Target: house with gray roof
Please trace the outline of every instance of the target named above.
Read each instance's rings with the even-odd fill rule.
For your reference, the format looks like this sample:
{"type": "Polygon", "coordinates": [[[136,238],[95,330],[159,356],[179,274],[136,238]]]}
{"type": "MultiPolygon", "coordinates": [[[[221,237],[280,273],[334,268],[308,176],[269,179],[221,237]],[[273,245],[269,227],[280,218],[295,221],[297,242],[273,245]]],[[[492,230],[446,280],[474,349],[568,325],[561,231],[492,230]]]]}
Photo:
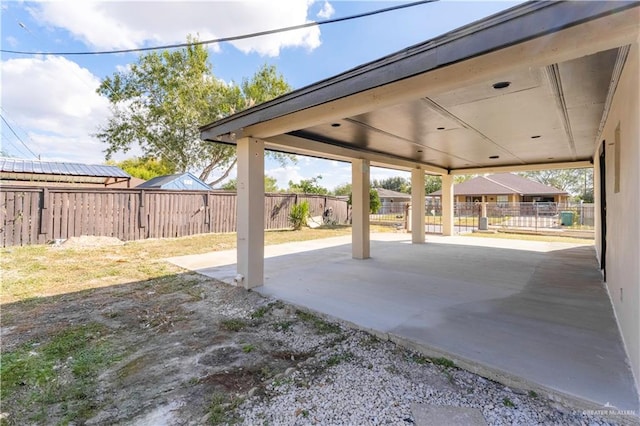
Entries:
{"type": "MultiPolygon", "coordinates": [[[[520,202],[566,202],[569,195],[566,191],[534,181],[513,173],[501,173],[491,175],[479,176],[461,183],[454,185],[454,201],[459,202],[485,202],[503,204],[510,204],[520,202]]],[[[438,190],[428,195],[440,197],[442,195],[442,191],[438,190]]]]}

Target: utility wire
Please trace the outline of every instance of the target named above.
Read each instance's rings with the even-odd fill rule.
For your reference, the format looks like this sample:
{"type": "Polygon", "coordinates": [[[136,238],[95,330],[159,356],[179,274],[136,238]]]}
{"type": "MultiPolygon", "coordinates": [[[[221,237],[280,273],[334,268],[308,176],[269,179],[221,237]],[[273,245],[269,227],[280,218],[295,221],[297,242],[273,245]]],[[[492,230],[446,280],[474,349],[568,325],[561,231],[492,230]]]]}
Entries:
{"type": "Polygon", "coordinates": [[[36,159],[39,159],[39,156],[34,153],[26,144],[15,131],[1,113],[0,117],[2,120],[7,126],[10,129],[13,134],[22,144],[36,159]]]}
{"type": "Polygon", "coordinates": [[[188,43],[181,43],[150,47],[102,51],[74,52],[40,52],[20,51],[0,49],[0,52],[21,55],[57,55],[61,56],[82,55],[103,55],[139,52],[186,47],[197,45],[205,45],[240,40],[295,30],[316,26],[351,20],[375,15],[438,1],[439,0],[422,0],[414,2],[398,5],[390,7],[339,18],[330,19],[322,21],[311,22],[299,25],[234,36],[188,43]]]}

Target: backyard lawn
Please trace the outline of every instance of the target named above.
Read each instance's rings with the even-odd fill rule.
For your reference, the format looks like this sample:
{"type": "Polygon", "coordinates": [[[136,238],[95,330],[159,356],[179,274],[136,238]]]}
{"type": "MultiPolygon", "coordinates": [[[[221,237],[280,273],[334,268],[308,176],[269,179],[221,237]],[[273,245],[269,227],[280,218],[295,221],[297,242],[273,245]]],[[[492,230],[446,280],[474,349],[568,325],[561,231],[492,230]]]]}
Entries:
{"type": "MultiPolygon", "coordinates": [[[[264,393],[287,380],[283,375],[317,353],[339,362],[345,357],[338,345],[346,338],[343,328],[296,308],[182,269],[163,260],[168,257],[231,249],[236,245],[236,234],[214,234],[171,239],[125,242],[99,237],[71,239],[59,246],[7,247],[1,250],[2,283],[1,300],[2,352],[0,394],[1,401],[0,425],[43,424],[119,424],[123,423],[154,424],[172,417],[184,424],[227,424],[238,420],[236,409],[248,394],[264,393]],[[307,349],[301,349],[300,343],[316,342],[307,349]]],[[[346,235],[351,232],[351,227],[332,227],[295,231],[270,231],[265,234],[266,245],[346,235]]],[[[321,375],[335,363],[315,361],[311,374],[321,375]]],[[[390,232],[393,228],[372,226],[372,232],[390,232]]],[[[414,356],[398,350],[399,357],[410,360],[414,356]]],[[[452,372],[441,371],[443,381],[452,372]]]]}

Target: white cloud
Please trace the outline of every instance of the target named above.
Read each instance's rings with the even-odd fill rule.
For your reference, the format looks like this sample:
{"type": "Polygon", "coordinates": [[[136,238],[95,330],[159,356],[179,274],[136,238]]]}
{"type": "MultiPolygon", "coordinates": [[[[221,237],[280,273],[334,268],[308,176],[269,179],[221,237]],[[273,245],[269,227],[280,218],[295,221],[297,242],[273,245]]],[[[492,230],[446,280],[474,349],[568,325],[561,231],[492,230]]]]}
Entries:
{"type": "Polygon", "coordinates": [[[327,1],[325,1],[322,8],[318,13],[317,15],[318,17],[323,19],[327,19],[331,18],[334,14],[335,10],[331,4],[327,1]]]}
{"type": "Polygon", "coordinates": [[[18,38],[16,38],[12,36],[6,36],[5,39],[6,44],[13,48],[17,47],[19,43],[17,39],[18,38]]]}
{"type": "Polygon", "coordinates": [[[46,158],[58,157],[70,159],[83,157],[83,161],[100,162],[104,160],[103,145],[89,135],[95,133],[97,125],[105,122],[109,112],[108,101],[95,92],[100,80],[88,70],[62,57],[12,59],[0,62],[0,72],[2,80],[2,108],[20,127],[28,132],[32,150],[46,158]]]}
{"type": "Polygon", "coordinates": [[[305,177],[300,174],[300,167],[293,165],[287,165],[285,166],[276,167],[265,170],[265,175],[270,176],[276,179],[278,188],[283,189],[289,188],[288,187],[289,180],[297,183],[305,177]]]}
{"type": "MultiPolygon", "coordinates": [[[[198,1],[182,2],[150,1],[128,2],[83,1],[79,2],[60,1],[39,3],[30,9],[33,16],[48,26],[66,30],[77,39],[94,49],[128,49],[149,45],[185,42],[187,34],[197,35],[202,40],[240,35],[308,23],[307,16],[312,0],[246,0],[241,1],[198,1]]],[[[254,52],[267,56],[277,56],[282,48],[290,47],[317,48],[320,44],[320,31],[317,26],[303,29],[232,42],[235,47],[246,53],[254,52]]]]}

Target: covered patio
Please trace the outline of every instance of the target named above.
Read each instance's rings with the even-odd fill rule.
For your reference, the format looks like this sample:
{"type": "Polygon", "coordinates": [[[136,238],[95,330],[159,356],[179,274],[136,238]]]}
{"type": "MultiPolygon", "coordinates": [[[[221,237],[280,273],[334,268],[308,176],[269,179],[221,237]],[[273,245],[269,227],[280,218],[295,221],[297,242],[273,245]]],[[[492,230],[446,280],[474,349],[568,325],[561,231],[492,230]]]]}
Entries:
{"type": "MultiPolygon", "coordinates": [[[[436,257],[453,271],[427,290],[396,301],[393,309],[399,316],[381,329],[402,338],[428,340],[432,348],[449,345],[447,352],[489,366],[528,363],[513,374],[524,378],[535,369],[552,383],[563,370],[554,368],[574,363],[583,365],[568,382],[556,383],[557,390],[603,404],[616,398],[619,408],[632,406],[638,416],[638,393],[629,399],[627,383],[640,384],[640,225],[636,215],[640,208],[640,69],[640,3],[631,1],[529,2],[251,108],[200,128],[202,140],[238,146],[238,220],[237,265],[233,275],[238,285],[269,292],[269,263],[265,266],[264,225],[264,149],[345,161],[352,163],[352,237],[340,257],[351,269],[323,268],[340,272],[329,282],[352,282],[326,304],[328,313],[338,315],[337,307],[346,312],[369,311],[370,326],[386,318],[371,294],[378,274],[395,271],[377,291],[390,292],[388,283],[414,285],[417,276],[438,276],[439,265],[428,262],[434,246],[424,241],[424,174],[442,175],[442,235],[451,238],[455,233],[453,214],[453,177],[458,175],[553,169],[594,167],[596,210],[596,252],[590,249],[543,255],[527,252],[533,264],[522,264],[526,274],[500,259],[507,253],[490,249],[482,256],[454,243],[445,250],[454,261],[436,257]],[[411,244],[390,242],[395,248],[371,240],[369,221],[369,170],[372,165],[410,171],[412,192],[411,244]],[[475,268],[488,274],[471,286],[457,287],[455,282],[461,270],[461,259],[474,259],[475,268]],[[602,357],[603,383],[583,382],[593,364],[579,360],[589,352],[602,357]],[[379,264],[395,249],[403,252],[402,258],[390,257],[397,263],[379,264]],[[548,331],[556,335],[553,344],[536,344],[548,331]],[[556,345],[563,349],[547,355],[537,349],[556,345]],[[409,317],[400,315],[422,305],[430,307],[409,317]],[[544,320],[555,316],[562,320],[553,328],[544,320]],[[474,333],[457,333],[467,327],[485,327],[474,333]],[[499,324],[520,322],[517,328],[503,328],[499,324]],[[588,328],[603,326],[594,337],[588,328]],[[436,288],[442,297],[430,300],[436,288]],[[561,345],[563,341],[572,342],[573,349],[561,345]],[[496,359],[492,346],[504,356],[496,359]],[[430,269],[412,269],[425,263],[430,269]],[[570,280],[567,270],[580,279],[570,280]]],[[[282,283],[296,283],[295,275],[285,276],[289,261],[281,264],[282,283]]],[[[315,264],[333,258],[314,253],[315,264]]]]}

